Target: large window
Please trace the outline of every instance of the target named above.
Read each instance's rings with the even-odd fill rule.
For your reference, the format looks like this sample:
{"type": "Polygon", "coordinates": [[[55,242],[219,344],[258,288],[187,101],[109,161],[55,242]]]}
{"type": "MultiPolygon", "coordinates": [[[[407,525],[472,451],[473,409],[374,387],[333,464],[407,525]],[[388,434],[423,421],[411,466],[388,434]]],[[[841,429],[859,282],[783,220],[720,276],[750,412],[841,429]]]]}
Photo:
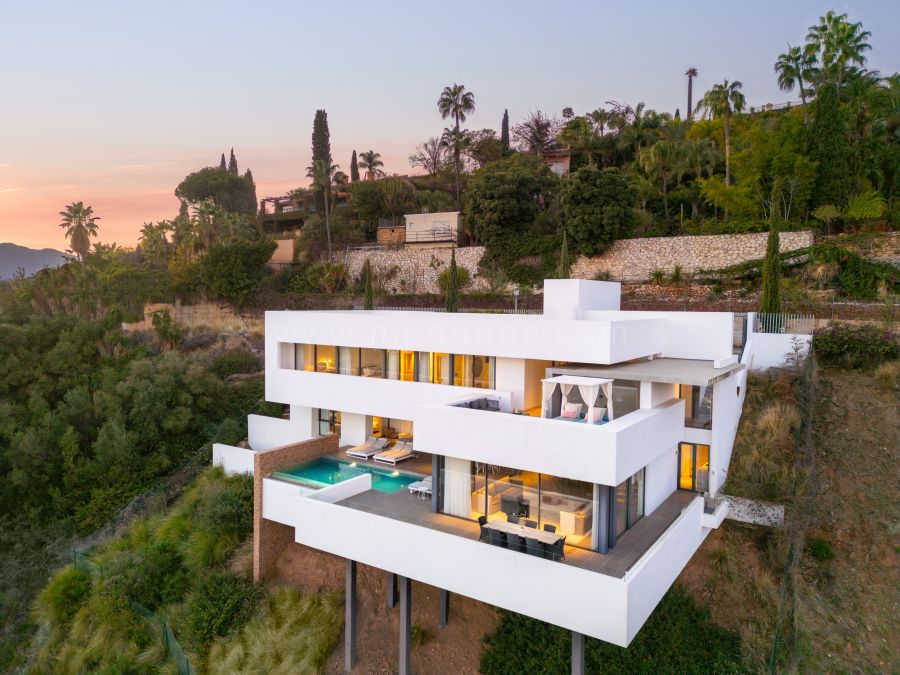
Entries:
{"type": "Polygon", "coordinates": [[[336,411],[324,409],[319,409],[319,414],[318,418],[320,435],[340,434],[341,415],[340,411],[336,411]]]}
{"type": "Polygon", "coordinates": [[[316,345],[315,349],[316,353],[316,372],[333,373],[337,372],[337,348],[333,346],[316,345]]]}
{"type": "Polygon", "coordinates": [[[639,408],[639,382],[626,380],[614,380],[612,390],[613,406],[615,418],[620,418],[627,414],[633,412],[639,408]]]}
{"type": "Polygon", "coordinates": [[[315,371],[315,345],[309,344],[295,344],[295,369],[311,372],[315,371]]]}
{"type": "Polygon", "coordinates": [[[679,385],[679,397],[685,401],[685,426],[695,428],[710,429],[712,421],[713,386],[701,386],[679,385]]]}
{"type": "Polygon", "coordinates": [[[360,350],[360,374],[365,377],[383,378],[385,365],[385,350],[364,348],[360,350]]]}
{"type": "Polygon", "coordinates": [[[360,375],[360,349],[353,347],[338,347],[338,372],[343,375],[360,375]]]}
{"type": "Polygon", "coordinates": [[[704,444],[681,443],[679,447],[678,470],[678,489],[700,492],[708,492],[709,464],[709,446],[704,444]]]}
{"type": "Polygon", "coordinates": [[[593,544],[592,534],[594,513],[593,505],[594,499],[594,484],[545,474],[540,475],[540,526],[551,525],[560,533],[566,535],[566,544],[591,549],[593,544]]]}

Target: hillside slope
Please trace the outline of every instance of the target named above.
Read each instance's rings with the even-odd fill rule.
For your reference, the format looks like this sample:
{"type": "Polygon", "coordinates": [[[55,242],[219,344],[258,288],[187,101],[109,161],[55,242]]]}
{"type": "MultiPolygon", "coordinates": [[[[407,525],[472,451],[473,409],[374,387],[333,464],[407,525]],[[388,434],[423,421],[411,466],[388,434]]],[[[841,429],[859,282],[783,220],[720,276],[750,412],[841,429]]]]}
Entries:
{"type": "Polygon", "coordinates": [[[0,280],[13,278],[19,268],[23,268],[27,277],[46,267],[56,267],[63,264],[67,260],[67,256],[61,252],[54,249],[47,248],[38,250],[25,247],[10,243],[0,243],[0,280]]]}

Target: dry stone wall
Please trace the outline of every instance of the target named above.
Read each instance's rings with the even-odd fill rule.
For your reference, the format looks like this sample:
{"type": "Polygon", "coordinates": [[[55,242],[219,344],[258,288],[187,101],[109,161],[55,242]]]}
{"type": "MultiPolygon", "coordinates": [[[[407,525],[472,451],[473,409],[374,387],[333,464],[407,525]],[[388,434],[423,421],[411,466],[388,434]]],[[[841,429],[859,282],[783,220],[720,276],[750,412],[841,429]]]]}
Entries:
{"type": "MultiPolygon", "coordinates": [[[[611,279],[621,281],[644,281],[649,279],[654,270],[660,270],[670,275],[676,265],[680,265],[684,273],[691,274],[703,269],[717,269],[764,257],[768,233],[747,234],[645,238],[619,240],[601,256],[591,257],[579,256],[570,271],[573,278],[593,279],[602,272],[608,272],[611,279]]],[[[795,232],[781,232],[780,237],[780,251],[789,251],[813,245],[813,235],[811,231],[795,232]]]]}
{"type": "MultiPolygon", "coordinates": [[[[383,291],[391,293],[440,293],[437,283],[438,274],[449,266],[451,255],[451,248],[401,248],[368,251],[362,250],[348,251],[344,262],[351,277],[355,279],[361,275],[364,263],[367,257],[371,263],[376,287],[383,291]]],[[[484,247],[478,246],[456,248],[457,265],[468,270],[471,283],[463,290],[468,291],[486,290],[487,285],[483,279],[477,276],[479,263],[484,253],[484,247]]]]}
{"type": "MultiPolygon", "coordinates": [[[[747,234],[645,238],[618,240],[604,255],[592,257],[579,256],[570,271],[573,278],[593,279],[602,272],[607,272],[613,281],[647,281],[654,270],[661,270],[669,276],[678,264],[686,275],[705,269],[716,269],[764,257],[768,233],[747,234]]],[[[352,278],[360,276],[366,258],[370,259],[376,283],[380,290],[391,293],[438,293],[437,276],[450,263],[450,248],[395,248],[384,250],[349,250],[344,261],[352,278]]],[[[457,264],[469,271],[471,281],[466,291],[488,290],[486,281],[478,276],[478,264],[484,252],[483,246],[457,248],[457,264]]],[[[780,249],[787,252],[814,244],[812,231],[781,232],[780,249]]]]}

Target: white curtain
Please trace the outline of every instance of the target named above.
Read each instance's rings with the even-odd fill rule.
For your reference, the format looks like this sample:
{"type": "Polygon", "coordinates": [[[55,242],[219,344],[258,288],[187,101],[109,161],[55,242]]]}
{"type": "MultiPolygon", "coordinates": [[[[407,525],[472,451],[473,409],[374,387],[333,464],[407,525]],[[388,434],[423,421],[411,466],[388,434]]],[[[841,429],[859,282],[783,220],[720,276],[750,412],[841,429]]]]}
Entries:
{"type": "Polygon", "coordinates": [[[471,461],[446,456],[445,461],[443,492],[444,500],[443,509],[446,514],[467,518],[471,518],[472,485],[471,461]]]}
{"type": "Polygon", "coordinates": [[[391,379],[395,380],[399,379],[400,371],[400,353],[396,350],[387,350],[387,379],[391,379]]]}
{"type": "Polygon", "coordinates": [[[589,384],[582,384],[578,386],[579,392],[588,408],[586,415],[586,421],[590,423],[596,422],[593,418],[593,408],[596,402],[599,392],[599,385],[589,384]]]}
{"type": "Polygon", "coordinates": [[[350,348],[339,348],[339,373],[347,375],[353,374],[352,367],[352,352],[350,348]]]}
{"type": "Polygon", "coordinates": [[[612,389],[613,383],[611,382],[600,385],[606,398],[607,408],[607,416],[610,421],[614,420],[613,407],[612,389]]]}
{"type": "Polygon", "coordinates": [[[548,418],[552,416],[551,405],[552,398],[557,386],[556,382],[548,381],[542,381],[542,391],[543,409],[542,416],[548,418]]]}

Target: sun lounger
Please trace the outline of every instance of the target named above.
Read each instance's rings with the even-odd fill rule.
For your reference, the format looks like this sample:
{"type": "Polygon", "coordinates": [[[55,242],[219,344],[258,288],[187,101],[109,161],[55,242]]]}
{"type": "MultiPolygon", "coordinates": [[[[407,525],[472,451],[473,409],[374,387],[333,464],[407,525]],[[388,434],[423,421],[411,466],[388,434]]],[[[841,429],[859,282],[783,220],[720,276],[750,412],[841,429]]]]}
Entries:
{"type": "Polygon", "coordinates": [[[371,435],[364,444],[349,449],[345,452],[348,456],[360,459],[367,460],[371,457],[383,451],[389,442],[388,438],[377,438],[371,435]]]}
{"type": "Polygon", "coordinates": [[[390,449],[374,455],[375,462],[396,465],[397,463],[415,456],[410,443],[404,442],[400,442],[390,449]]]}

